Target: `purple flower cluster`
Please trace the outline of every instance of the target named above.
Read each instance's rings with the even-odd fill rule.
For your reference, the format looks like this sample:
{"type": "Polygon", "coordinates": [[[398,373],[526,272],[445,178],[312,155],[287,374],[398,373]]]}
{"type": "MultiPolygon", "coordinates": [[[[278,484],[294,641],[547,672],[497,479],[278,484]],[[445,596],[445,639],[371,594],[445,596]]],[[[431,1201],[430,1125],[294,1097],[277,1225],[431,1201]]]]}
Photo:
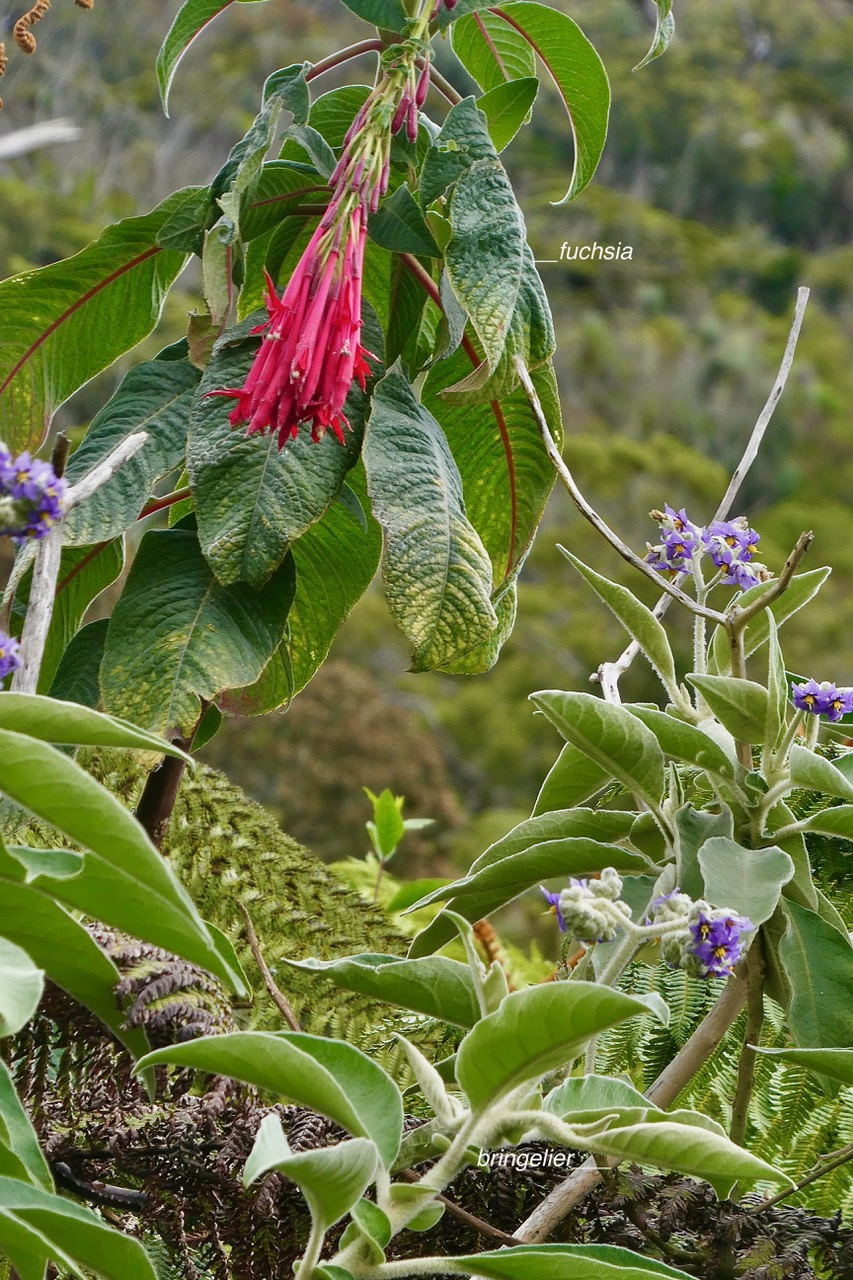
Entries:
{"type": "Polygon", "coordinates": [[[688,926],[692,939],[690,950],[702,969],[702,976],[717,977],[726,976],[740,959],[746,950],[742,935],[753,931],[755,926],[746,918],[734,913],[723,915],[716,913],[710,915],[700,912],[696,921],[688,926]]]}
{"type": "Polygon", "coordinates": [[[826,715],[830,721],[838,721],[842,716],[853,712],[853,688],[841,687],[826,681],[819,683],[812,678],[801,684],[792,684],[792,694],[794,703],[798,710],[815,715],[826,715]]]}
{"type": "Polygon", "coordinates": [[[654,511],[650,514],[660,525],[662,537],[657,545],[648,544],[646,562],[660,572],[679,572],[687,568],[696,559],[707,552],[717,568],[724,571],[720,582],[745,590],[770,577],[766,567],[754,561],[759,539],[757,532],[749,527],[748,521],[742,516],[730,521],[716,521],[703,528],[690,521],[684,508],[677,511],[666,504],[663,512],[654,511]]]}
{"type": "Polygon", "coordinates": [[[27,451],[14,458],[5,445],[0,444],[0,536],[11,535],[14,541],[19,543],[31,538],[37,539],[46,535],[62,514],[62,503],[66,488],[66,481],[58,477],[49,463],[32,458],[27,451]]]}
{"type": "Polygon", "coordinates": [[[20,665],[18,655],[19,646],[18,641],[0,631],[0,680],[17,670],[20,665]]]}

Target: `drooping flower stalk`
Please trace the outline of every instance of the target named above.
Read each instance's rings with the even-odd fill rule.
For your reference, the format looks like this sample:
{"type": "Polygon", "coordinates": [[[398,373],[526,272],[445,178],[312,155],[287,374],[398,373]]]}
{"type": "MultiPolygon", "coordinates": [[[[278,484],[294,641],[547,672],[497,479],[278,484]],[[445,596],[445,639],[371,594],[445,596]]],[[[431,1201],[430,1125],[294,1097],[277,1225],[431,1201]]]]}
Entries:
{"type": "Polygon", "coordinates": [[[330,430],[343,445],[349,424],[343,407],[354,380],[364,389],[371,368],[367,360],[377,358],[361,344],[361,300],[364,256],[368,215],[375,213],[389,186],[391,136],[404,126],[410,142],[417,137],[420,110],[429,87],[429,47],[425,40],[431,16],[431,0],[426,1],[407,38],[383,52],[378,82],[350,125],[340,158],[328,182],[333,192],[330,204],[305,249],[281,298],[268,275],[266,301],[268,319],[253,331],[265,334],[243,388],[226,388],[208,394],[237,399],[229,418],[232,426],[247,424],[247,434],[276,433],[280,449],[306,425],[316,443],[330,430]]]}

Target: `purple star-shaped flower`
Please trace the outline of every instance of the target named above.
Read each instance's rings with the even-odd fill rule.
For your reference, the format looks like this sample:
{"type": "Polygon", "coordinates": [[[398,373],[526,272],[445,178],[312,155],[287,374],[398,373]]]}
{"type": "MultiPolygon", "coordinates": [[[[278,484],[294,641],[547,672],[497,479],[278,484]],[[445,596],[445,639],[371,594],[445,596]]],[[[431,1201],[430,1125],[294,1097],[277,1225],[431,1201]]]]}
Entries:
{"type": "Polygon", "coordinates": [[[718,918],[710,918],[701,912],[696,922],[688,927],[693,939],[691,950],[704,968],[706,976],[726,976],[740,959],[745,951],[743,935],[752,931],[754,927],[749,919],[734,913],[718,918]]]}
{"type": "Polygon", "coordinates": [[[19,646],[18,641],[0,631],[0,681],[8,675],[18,669],[20,665],[18,655],[19,646]]]}
{"type": "Polygon", "coordinates": [[[566,932],[566,925],[560,909],[560,894],[550,892],[540,885],[540,890],[548,902],[551,910],[556,916],[559,928],[561,932],[566,932]]]}
{"type": "Polygon", "coordinates": [[[834,722],[839,720],[845,715],[853,711],[853,689],[841,688],[831,683],[823,687],[824,706],[823,710],[829,720],[834,722]]]}

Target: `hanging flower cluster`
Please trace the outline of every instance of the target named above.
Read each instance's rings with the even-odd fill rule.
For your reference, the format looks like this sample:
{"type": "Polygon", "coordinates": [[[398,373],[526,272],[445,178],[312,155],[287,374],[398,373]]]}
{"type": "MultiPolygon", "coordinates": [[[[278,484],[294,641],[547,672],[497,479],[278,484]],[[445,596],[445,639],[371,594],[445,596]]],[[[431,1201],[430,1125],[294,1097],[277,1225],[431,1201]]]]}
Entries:
{"type": "MultiPolygon", "coordinates": [[[[247,434],[276,433],[280,449],[306,425],[313,441],[319,442],[330,429],[342,445],[349,425],[343,406],[354,380],[364,389],[374,355],[361,345],[361,298],[367,219],[388,189],[391,136],[405,126],[409,140],[416,140],[420,110],[429,88],[430,70],[427,47],[416,31],[409,40],[389,50],[384,76],[354,118],[345,137],[342,154],[329,180],[333,198],[303,253],[281,298],[267,275],[267,320],[253,331],[265,334],[244,386],[208,393],[237,400],[229,419],[233,426],[248,424],[247,434]]],[[[429,15],[423,14],[421,24],[425,32],[429,15]]]]}
{"type": "Polygon", "coordinates": [[[819,683],[812,679],[800,684],[792,684],[792,695],[794,703],[798,710],[817,716],[826,715],[829,720],[835,722],[845,715],[853,712],[853,688],[841,687],[826,681],[819,683]]]}
{"type": "Polygon", "coordinates": [[[598,879],[571,879],[569,886],[556,895],[539,886],[556,914],[560,931],[569,933],[580,942],[611,941],[631,916],[630,907],[620,900],[624,881],[613,868],[605,868],[598,879]]]}
{"type": "Polygon", "coordinates": [[[5,445],[0,442],[0,536],[10,536],[17,543],[44,537],[61,517],[66,485],[65,480],[57,477],[50,463],[34,459],[27,451],[14,458],[5,445]]]}
{"type": "Polygon", "coordinates": [[[716,568],[722,572],[718,580],[723,584],[737,586],[743,591],[771,577],[765,565],[754,561],[760,539],[758,534],[743,516],[730,521],[715,521],[705,528],[690,521],[684,508],[677,511],[665,504],[664,512],[653,511],[650,516],[659,523],[662,537],[658,545],[647,544],[646,562],[660,572],[680,572],[690,568],[699,557],[708,554],[716,568]]]}
{"type": "Polygon", "coordinates": [[[748,942],[744,939],[756,929],[749,919],[726,908],[714,908],[702,900],[694,901],[677,889],[652,901],[647,926],[660,931],[662,959],[671,967],[683,969],[695,977],[719,977],[728,975],[747,950],[748,942]]]}

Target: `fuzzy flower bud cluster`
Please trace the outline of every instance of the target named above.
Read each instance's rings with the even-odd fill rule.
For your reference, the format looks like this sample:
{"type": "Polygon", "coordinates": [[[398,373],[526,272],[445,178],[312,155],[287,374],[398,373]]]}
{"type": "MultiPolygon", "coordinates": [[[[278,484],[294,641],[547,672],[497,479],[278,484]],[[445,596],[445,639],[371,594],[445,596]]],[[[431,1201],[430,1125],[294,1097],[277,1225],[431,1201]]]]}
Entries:
{"type": "Polygon", "coordinates": [[[666,503],[663,511],[652,511],[650,516],[660,524],[661,540],[657,545],[647,544],[646,562],[659,572],[680,572],[690,568],[694,561],[707,554],[721,574],[720,583],[745,590],[771,577],[769,570],[755,559],[760,538],[744,516],[730,521],[715,521],[705,528],[691,522],[684,509],[676,511],[666,503]]]}
{"type": "Polygon", "coordinates": [[[18,544],[45,536],[62,515],[62,505],[66,487],[65,480],[57,477],[50,463],[34,459],[27,451],[14,458],[5,445],[0,442],[0,536],[10,536],[18,544]]]}
{"type": "Polygon", "coordinates": [[[742,957],[748,947],[744,938],[756,929],[749,919],[724,908],[714,908],[702,900],[693,900],[676,889],[653,901],[648,925],[661,930],[661,956],[670,967],[682,969],[697,977],[726,977],[742,957]]]}
{"type": "Polygon", "coordinates": [[[572,879],[569,886],[558,893],[550,893],[541,886],[541,890],[555,912],[561,931],[569,933],[580,942],[611,941],[631,917],[630,907],[621,900],[623,881],[614,868],[605,868],[598,879],[572,879]]]}

